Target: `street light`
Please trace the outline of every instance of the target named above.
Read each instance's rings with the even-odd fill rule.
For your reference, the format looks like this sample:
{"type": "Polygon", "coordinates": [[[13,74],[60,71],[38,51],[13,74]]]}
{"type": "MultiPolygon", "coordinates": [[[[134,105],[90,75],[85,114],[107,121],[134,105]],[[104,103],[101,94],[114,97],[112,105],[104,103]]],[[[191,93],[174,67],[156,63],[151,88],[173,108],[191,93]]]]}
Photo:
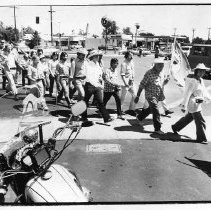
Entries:
{"type": "Polygon", "coordinates": [[[135,39],[135,45],[137,48],[137,34],[139,27],[140,29],[140,24],[139,23],[135,23],[136,30],[135,39]]]}

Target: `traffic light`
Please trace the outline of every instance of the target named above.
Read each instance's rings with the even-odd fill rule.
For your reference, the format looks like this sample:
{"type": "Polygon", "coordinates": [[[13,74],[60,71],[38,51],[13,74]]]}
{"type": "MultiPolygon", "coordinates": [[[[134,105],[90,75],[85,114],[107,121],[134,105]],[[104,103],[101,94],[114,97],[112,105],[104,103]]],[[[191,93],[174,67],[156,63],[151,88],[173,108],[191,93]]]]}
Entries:
{"type": "Polygon", "coordinates": [[[36,24],[39,24],[39,17],[37,15],[36,20],[36,24]]]}

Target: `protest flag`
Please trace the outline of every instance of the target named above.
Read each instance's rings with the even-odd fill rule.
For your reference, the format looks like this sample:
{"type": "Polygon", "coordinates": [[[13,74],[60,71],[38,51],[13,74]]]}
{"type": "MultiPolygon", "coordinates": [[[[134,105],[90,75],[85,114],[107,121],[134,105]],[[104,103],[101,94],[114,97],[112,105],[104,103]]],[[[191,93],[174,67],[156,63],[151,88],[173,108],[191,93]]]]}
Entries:
{"type": "Polygon", "coordinates": [[[187,58],[185,54],[183,52],[180,46],[176,40],[175,40],[173,44],[172,45],[172,52],[171,61],[170,72],[175,83],[180,87],[185,87],[185,82],[186,76],[190,73],[191,69],[187,58]]]}

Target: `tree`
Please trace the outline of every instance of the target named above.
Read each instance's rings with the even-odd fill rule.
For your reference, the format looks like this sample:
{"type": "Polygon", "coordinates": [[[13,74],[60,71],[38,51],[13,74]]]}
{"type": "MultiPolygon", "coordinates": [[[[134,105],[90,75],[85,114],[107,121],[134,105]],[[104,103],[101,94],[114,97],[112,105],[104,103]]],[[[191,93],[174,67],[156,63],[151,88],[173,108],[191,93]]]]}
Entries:
{"type": "Polygon", "coordinates": [[[133,35],[132,31],[131,33],[131,28],[129,27],[125,27],[127,28],[123,28],[123,34],[129,35],[133,35]]]}
{"type": "Polygon", "coordinates": [[[152,36],[153,38],[154,34],[147,32],[145,33],[141,33],[138,35],[143,36],[152,36]]]}
{"type": "Polygon", "coordinates": [[[205,44],[211,44],[211,40],[209,40],[211,39],[207,40],[206,39],[205,44]]]}
{"type": "Polygon", "coordinates": [[[9,26],[7,27],[6,27],[4,32],[6,36],[6,41],[11,42],[17,42],[19,39],[19,33],[18,29],[14,30],[16,29],[10,26],[9,26]]]}
{"type": "Polygon", "coordinates": [[[204,44],[206,42],[201,38],[197,37],[192,40],[192,44],[204,44]]]}
{"type": "MultiPolygon", "coordinates": [[[[107,29],[107,35],[114,35],[118,33],[119,28],[116,23],[116,21],[112,21],[111,26],[107,29]]],[[[103,31],[103,35],[105,35],[106,34],[106,30],[104,27],[103,31]]]]}
{"type": "Polygon", "coordinates": [[[34,31],[33,36],[33,37],[29,42],[28,47],[29,45],[30,49],[33,49],[35,46],[40,45],[41,38],[40,37],[38,33],[38,31],[34,31]]]}

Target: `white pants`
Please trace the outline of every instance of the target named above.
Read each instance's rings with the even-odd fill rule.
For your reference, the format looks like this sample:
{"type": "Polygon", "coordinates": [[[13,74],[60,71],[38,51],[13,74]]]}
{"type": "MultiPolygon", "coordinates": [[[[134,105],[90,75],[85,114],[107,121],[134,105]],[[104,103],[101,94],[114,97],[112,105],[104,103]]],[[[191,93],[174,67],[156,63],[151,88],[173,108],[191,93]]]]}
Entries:
{"type": "Polygon", "coordinates": [[[44,96],[45,92],[45,90],[42,80],[39,81],[35,83],[33,82],[31,83],[36,84],[39,90],[40,96],[40,102],[41,106],[46,107],[47,105],[46,106],[46,101],[44,96]]]}
{"type": "Polygon", "coordinates": [[[124,103],[127,92],[131,92],[130,93],[132,97],[130,101],[129,110],[135,110],[136,103],[135,105],[134,100],[136,96],[137,91],[136,90],[135,86],[134,85],[129,88],[125,87],[127,86],[122,86],[121,93],[121,105],[123,105],[123,103],[124,103]]]}
{"type": "Polygon", "coordinates": [[[15,95],[19,92],[18,91],[15,84],[16,72],[16,70],[11,70],[9,71],[5,71],[5,74],[7,78],[9,83],[9,87],[13,94],[15,95]]]}

